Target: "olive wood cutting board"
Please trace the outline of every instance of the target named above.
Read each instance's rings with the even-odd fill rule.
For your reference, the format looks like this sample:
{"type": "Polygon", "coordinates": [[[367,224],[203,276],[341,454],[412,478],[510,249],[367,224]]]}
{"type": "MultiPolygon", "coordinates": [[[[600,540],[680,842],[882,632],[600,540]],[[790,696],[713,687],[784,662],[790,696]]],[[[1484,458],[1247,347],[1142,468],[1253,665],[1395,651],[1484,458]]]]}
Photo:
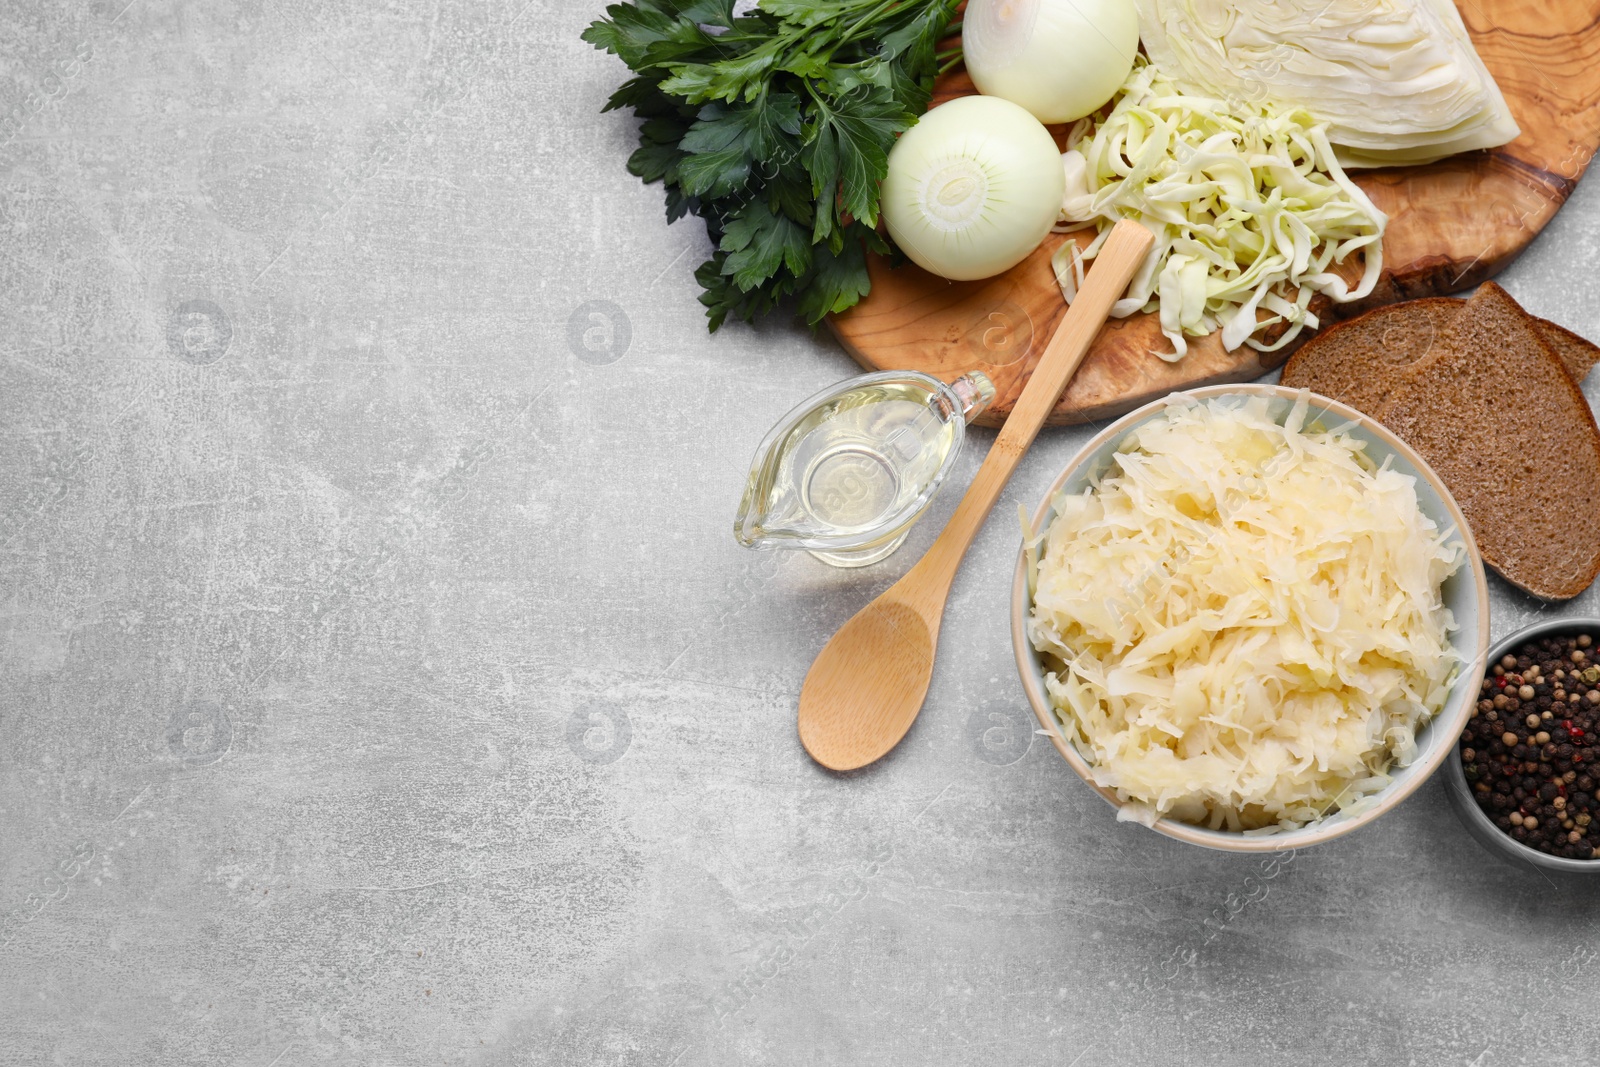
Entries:
{"type": "MultiPolygon", "coordinates": [[[[1566,201],[1600,143],[1600,0],[1457,0],[1478,52],[1498,82],[1523,133],[1501,149],[1453,157],[1427,166],[1351,172],[1388,217],[1383,277],[1371,298],[1337,306],[1320,297],[1313,307],[1324,326],[1380,305],[1471,288],[1496,274],[1526,248],[1566,201]]],[[[1052,236],[1026,260],[1005,274],[978,282],[949,282],[908,263],[893,268],[885,258],[870,257],[871,293],[856,307],[829,322],[850,356],[867,369],[918,369],[947,381],[976,369],[989,375],[998,390],[996,402],[978,424],[996,427],[1005,420],[1066,309],[1048,260],[1065,239],[1087,244],[1094,231],[1052,236]]],[[[1048,425],[1066,425],[1113,417],[1173,390],[1254,379],[1284,363],[1294,345],[1271,354],[1246,347],[1224,352],[1218,333],[1190,343],[1188,356],[1173,364],[1152,353],[1171,350],[1153,314],[1109,322],[1051,414],[1048,425]]],[[[975,91],[964,70],[957,70],[937,83],[934,105],[975,91]]],[[[1066,128],[1052,128],[1060,141],[1066,128]]]]}

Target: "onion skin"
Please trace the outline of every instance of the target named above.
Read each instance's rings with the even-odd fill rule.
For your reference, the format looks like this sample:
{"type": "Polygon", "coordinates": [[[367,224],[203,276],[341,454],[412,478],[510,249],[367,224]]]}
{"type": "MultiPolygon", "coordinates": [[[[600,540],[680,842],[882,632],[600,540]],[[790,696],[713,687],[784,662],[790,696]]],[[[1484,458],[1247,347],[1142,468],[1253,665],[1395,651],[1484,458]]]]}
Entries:
{"type": "Polygon", "coordinates": [[[902,136],[890,152],[888,174],[882,186],[882,214],[891,238],[911,260],[937,276],[960,281],[991,277],[1017,265],[1037,248],[1055,224],[1064,193],[1065,179],[1056,143],[1047,130],[1022,107],[996,97],[971,96],[956,99],[930,110],[902,136]]]}
{"type": "Polygon", "coordinates": [[[1108,102],[1130,73],[1139,45],[1139,16],[1133,0],[969,0],[964,19],[965,65],[980,93],[1016,102],[1044,123],[1069,123],[1092,113],[1108,102]]]}

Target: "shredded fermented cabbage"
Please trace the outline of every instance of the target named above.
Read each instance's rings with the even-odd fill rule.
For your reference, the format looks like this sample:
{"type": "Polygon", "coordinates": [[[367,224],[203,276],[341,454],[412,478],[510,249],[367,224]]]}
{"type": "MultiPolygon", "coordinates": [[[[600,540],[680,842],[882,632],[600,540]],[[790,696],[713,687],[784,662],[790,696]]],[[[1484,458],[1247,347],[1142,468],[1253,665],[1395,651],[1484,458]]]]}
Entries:
{"type": "Polygon", "coordinates": [[[1277,0],[1271,3],[1234,3],[1227,0],[1138,0],[1142,39],[1152,62],[1186,91],[1228,99],[1244,99],[1271,109],[1302,106],[1330,125],[1329,136],[1346,167],[1425,163],[1454,153],[1506,144],[1521,132],[1494,80],[1476,52],[1454,0],[1277,0]]]}
{"type": "Polygon", "coordinates": [[[1371,462],[1346,428],[1307,427],[1305,393],[1278,424],[1263,398],[1200,403],[1172,398],[1165,413],[1133,430],[1105,474],[1081,494],[1058,497],[1038,566],[1028,635],[1050,667],[1045,684],[1065,737],[1091,765],[1094,781],[1125,801],[1120,817],[1150,823],[1163,815],[1216,828],[1273,833],[1360,806],[1389,782],[1389,770],[1415,760],[1417,728],[1440,710],[1462,662],[1449,637],[1456,624],[1442,600],[1441,584],[1461,566],[1465,552],[1453,530],[1442,531],[1420,510],[1413,477],[1371,462]]]}
{"type": "MultiPolygon", "coordinates": [[[[1307,308],[1317,292],[1341,303],[1370,295],[1382,268],[1382,237],[1388,219],[1342,171],[1321,125],[1304,110],[1236,114],[1220,99],[1184,95],[1152,65],[1139,61],[1109,116],[1082,121],[1071,130],[1063,159],[1066,187],[1058,232],[1098,226],[1100,233],[1081,255],[1085,260],[1097,254],[1113,224],[1121,218],[1138,218],[1156,235],[1156,247],[1111,315],[1118,317],[1159,309],[1162,331],[1175,350],[1157,355],[1174,362],[1187,353],[1186,336],[1204,336],[1221,327],[1224,347],[1231,351],[1244,342],[1264,352],[1281,348],[1319,320],[1307,308]],[[1360,251],[1365,270],[1354,291],[1332,268],[1360,251]],[[1284,320],[1291,326],[1271,345],[1255,336],[1284,320]]],[[[1069,304],[1074,298],[1083,273],[1077,243],[1068,241],[1052,257],[1056,277],[1069,304]]]]}

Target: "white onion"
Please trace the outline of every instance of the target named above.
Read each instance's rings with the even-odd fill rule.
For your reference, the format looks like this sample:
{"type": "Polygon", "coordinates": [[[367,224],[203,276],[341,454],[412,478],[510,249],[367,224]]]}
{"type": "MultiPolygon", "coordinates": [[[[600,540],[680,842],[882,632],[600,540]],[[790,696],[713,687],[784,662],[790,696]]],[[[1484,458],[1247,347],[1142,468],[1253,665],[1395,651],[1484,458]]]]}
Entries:
{"type": "Polygon", "coordinates": [[[892,239],[917,265],[951,280],[973,280],[1001,273],[1025,259],[1044,239],[1055,221],[1064,192],[1065,181],[1056,144],[1047,130],[1023,108],[1000,98],[976,96],[956,99],[929,111],[901,137],[889,154],[888,173],[882,188],[882,213],[892,239]]]}
{"type": "Polygon", "coordinates": [[[1111,98],[1129,74],[1139,47],[1139,13],[1132,0],[969,0],[964,17],[962,40],[966,67],[980,93],[1016,102],[1045,123],[1072,122],[1097,110],[1111,98]]]}

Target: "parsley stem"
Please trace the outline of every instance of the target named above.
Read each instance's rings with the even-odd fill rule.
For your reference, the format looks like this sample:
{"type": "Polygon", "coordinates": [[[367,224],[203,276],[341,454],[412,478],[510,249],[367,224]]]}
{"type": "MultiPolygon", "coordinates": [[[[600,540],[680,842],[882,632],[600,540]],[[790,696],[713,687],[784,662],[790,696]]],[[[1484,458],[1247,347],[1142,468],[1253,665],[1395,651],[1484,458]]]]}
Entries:
{"type": "Polygon", "coordinates": [[[848,43],[855,39],[859,31],[882,18],[885,13],[902,1],[900,0],[882,0],[873,9],[863,16],[839,37],[838,41],[840,45],[848,43]]]}

